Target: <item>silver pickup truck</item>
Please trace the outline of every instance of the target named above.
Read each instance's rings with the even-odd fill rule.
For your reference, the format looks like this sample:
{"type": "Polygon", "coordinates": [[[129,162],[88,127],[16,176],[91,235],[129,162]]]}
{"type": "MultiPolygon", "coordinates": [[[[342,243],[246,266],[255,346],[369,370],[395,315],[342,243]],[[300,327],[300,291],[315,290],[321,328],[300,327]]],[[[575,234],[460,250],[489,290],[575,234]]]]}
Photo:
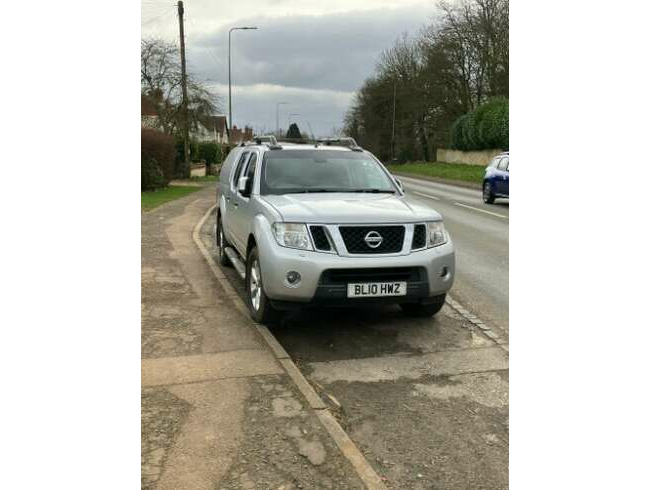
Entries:
{"type": "Polygon", "coordinates": [[[274,322],[286,310],[318,305],[346,306],[373,303],[398,303],[407,315],[432,316],[441,309],[454,278],[454,249],[441,217],[436,211],[408,199],[399,183],[373,155],[348,140],[337,146],[335,141],[310,144],[279,143],[272,139],[238,146],[231,151],[223,164],[217,189],[217,212],[214,232],[215,244],[221,266],[233,265],[246,284],[247,303],[253,320],[262,323],[274,322]]]}

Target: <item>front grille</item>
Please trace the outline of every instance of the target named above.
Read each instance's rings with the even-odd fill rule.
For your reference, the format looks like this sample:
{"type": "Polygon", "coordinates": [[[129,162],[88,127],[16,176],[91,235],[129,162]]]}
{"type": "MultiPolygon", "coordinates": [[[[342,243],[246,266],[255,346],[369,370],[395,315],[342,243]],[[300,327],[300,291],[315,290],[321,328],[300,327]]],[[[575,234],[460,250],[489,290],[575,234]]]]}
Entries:
{"type": "Polygon", "coordinates": [[[412,250],[424,248],[426,245],[426,225],[422,224],[415,225],[411,248],[412,250]]]}
{"type": "Polygon", "coordinates": [[[323,226],[310,226],[311,235],[314,241],[315,248],[318,250],[327,251],[331,251],[331,246],[330,244],[323,226]]]}
{"type": "Polygon", "coordinates": [[[343,269],[329,269],[324,271],[321,276],[320,281],[321,285],[330,285],[354,283],[379,282],[390,282],[401,281],[414,282],[423,281],[426,277],[426,273],[424,269],[420,267],[395,267],[393,268],[365,268],[343,269]]]}
{"type": "Polygon", "coordinates": [[[404,240],[405,228],[402,224],[398,226],[377,226],[373,227],[367,226],[340,226],[339,231],[342,237],[349,254],[379,254],[396,253],[402,251],[404,240]],[[375,248],[370,247],[365,241],[365,237],[372,231],[378,233],[382,238],[380,245],[375,248]]]}

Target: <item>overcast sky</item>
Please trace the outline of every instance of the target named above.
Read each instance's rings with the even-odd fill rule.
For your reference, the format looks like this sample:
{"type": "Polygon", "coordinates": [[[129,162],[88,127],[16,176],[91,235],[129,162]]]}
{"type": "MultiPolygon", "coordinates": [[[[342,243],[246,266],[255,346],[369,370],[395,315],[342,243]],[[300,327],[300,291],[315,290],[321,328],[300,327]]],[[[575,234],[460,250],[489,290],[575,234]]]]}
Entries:
{"type": "MultiPolygon", "coordinates": [[[[251,125],[257,130],[274,131],[276,123],[276,102],[289,102],[280,108],[280,127],[287,128],[289,117],[299,124],[301,131],[308,131],[308,121],[317,136],[328,136],[334,128],[339,128],[354,93],[372,71],[378,55],[404,33],[416,35],[421,27],[430,21],[435,11],[434,0],[185,0],[185,27],[188,70],[207,82],[221,98],[222,113],[227,113],[228,99],[228,28],[235,26],[254,25],[260,28],[256,31],[233,31],[232,38],[233,119],[236,126],[251,125]]],[[[178,21],[173,0],[142,0],[142,37],[154,36],[173,41],[178,41],[178,21]]]]}

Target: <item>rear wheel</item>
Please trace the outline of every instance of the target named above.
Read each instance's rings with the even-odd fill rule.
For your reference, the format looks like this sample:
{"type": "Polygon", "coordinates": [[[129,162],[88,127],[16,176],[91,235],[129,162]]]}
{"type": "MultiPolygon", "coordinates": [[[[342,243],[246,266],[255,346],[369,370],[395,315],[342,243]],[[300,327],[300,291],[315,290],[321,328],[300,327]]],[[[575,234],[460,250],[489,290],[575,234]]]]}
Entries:
{"type": "Polygon", "coordinates": [[[495,197],[490,182],[485,181],[483,185],[483,199],[485,203],[490,204],[494,203],[495,197]]]}
{"type": "Polygon", "coordinates": [[[246,290],[248,307],[252,318],[258,323],[269,324],[276,323],[280,318],[280,313],[272,307],[269,300],[264,291],[260,263],[257,248],[253,247],[249,253],[246,264],[246,290]]]}
{"type": "Polygon", "coordinates": [[[438,313],[443,307],[445,302],[446,294],[442,294],[433,298],[431,302],[425,303],[405,303],[400,305],[400,306],[406,315],[412,317],[430,317],[438,313]]]}
{"type": "Polygon", "coordinates": [[[217,249],[218,257],[220,265],[225,266],[231,266],[230,260],[225,253],[225,248],[229,245],[224,235],[220,217],[218,217],[215,226],[215,244],[217,249]]]}

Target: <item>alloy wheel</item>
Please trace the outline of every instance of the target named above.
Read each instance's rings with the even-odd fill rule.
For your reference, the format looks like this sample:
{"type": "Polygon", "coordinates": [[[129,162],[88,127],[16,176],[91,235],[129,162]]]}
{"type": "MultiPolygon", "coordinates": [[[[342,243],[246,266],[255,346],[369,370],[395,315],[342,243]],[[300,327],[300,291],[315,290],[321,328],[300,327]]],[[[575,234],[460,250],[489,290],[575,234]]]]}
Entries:
{"type": "Polygon", "coordinates": [[[256,258],[251,265],[249,282],[250,296],[251,303],[255,311],[258,311],[260,306],[261,293],[262,289],[261,278],[261,274],[258,260],[256,258]]]}

